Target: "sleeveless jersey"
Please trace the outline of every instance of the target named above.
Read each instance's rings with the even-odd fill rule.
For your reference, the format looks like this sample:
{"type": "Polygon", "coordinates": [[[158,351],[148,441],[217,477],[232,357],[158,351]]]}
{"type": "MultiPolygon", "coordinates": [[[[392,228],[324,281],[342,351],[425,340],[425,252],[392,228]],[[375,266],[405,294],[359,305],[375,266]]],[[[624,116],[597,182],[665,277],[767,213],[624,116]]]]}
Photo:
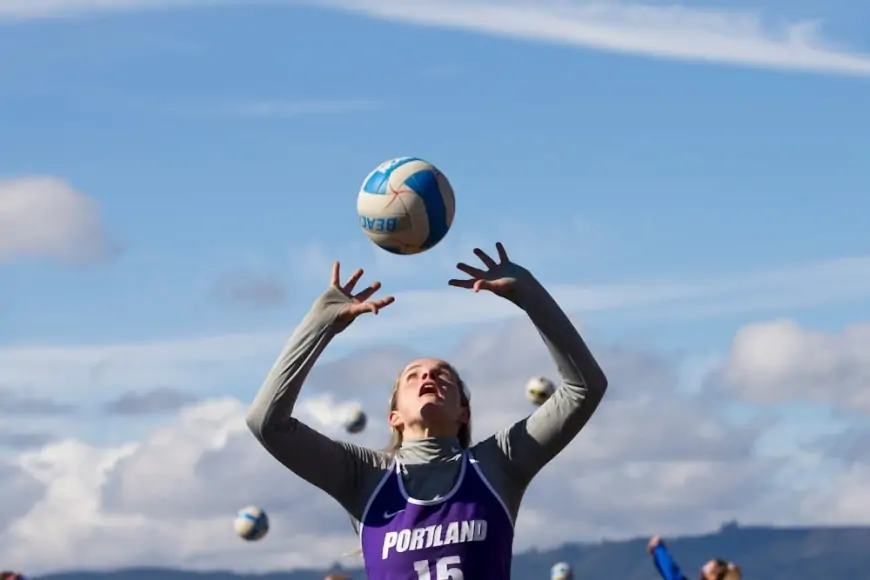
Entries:
{"type": "Polygon", "coordinates": [[[462,457],[459,477],[452,490],[443,499],[424,501],[412,498],[406,493],[399,463],[395,463],[376,489],[363,515],[360,537],[368,580],[509,580],[514,532],[513,523],[505,505],[485,478],[470,453],[466,451],[462,457]]]}

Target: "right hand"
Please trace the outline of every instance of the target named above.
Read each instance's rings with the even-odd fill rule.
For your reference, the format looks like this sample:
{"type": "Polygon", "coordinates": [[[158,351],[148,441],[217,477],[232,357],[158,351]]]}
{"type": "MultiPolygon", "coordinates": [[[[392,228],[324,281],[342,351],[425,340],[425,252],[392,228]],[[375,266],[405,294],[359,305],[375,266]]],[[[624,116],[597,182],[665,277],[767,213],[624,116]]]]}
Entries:
{"type": "Polygon", "coordinates": [[[363,269],[357,269],[342,286],[340,279],[340,264],[337,260],[333,265],[330,285],[346,296],[351,302],[342,307],[338,315],[338,321],[348,324],[364,313],[372,313],[376,315],[383,308],[393,303],[395,299],[391,296],[372,300],[373,295],[380,289],[381,283],[376,281],[360,292],[354,294],[354,289],[363,274],[363,269]]]}
{"type": "Polygon", "coordinates": [[[649,553],[652,553],[655,549],[657,547],[663,542],[660,536],[656,535],[651,538],[648,544],[647,548],[649,553]]]}

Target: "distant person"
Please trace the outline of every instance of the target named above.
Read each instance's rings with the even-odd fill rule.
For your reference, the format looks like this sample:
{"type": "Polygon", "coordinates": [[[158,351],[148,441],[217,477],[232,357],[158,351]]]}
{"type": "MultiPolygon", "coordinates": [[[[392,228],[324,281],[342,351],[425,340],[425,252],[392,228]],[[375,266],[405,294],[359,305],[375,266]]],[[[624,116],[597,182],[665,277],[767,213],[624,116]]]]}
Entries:
{"type": "Polygon", "coordinates": [[[550,580],[576,580],[573,571],[570,565],[564,562],[560,562],[551,567],[550,580]]]}
{"type": "MultiPolygon", "coordinates": [[[[648,545],[648,551],[653,558],[654,563],[663,580],[687,580],[667,549],[662,539],[658,536],[653,536],[648,545]]],[[[715,558],[710,560],[701,567],[699,580],[742,580],[741,568],[735,564],[722,559],[715,558]]]]}
{"type": "MultiPolygon", "coordinates": [[[[510,261],[502,245],[497,243],[498,260],[475,248],[483,269],[461,264],[456,267],[469,278],[449,281],[449,286],[493,293],[524,311],[541,335],[562,378],[562,386],[530,415],[472,446],[470,394],[455,368],[443,360],[428,357],[412,361],[398,374],[389,394],[387,419],[392,435],[388,450],[380,451],[330,439],[292,417],[301,388],[316,360],[332,339],[360,316],[387,308],[394,299],[373,297],[381,285],[377,282],[360,291],[354,289],[364,272],[357,270],[345,283],[340,280],[339,264],[335,262],[330,283],[287,343],[253,403],[246,421],[257,439],[277,459],[303,479],[331,495],[349,514],[357,531],[368,580],[510,580],[514,525],[525,490],[537,473],[578,435],[602,400],[608,381],[576,329],[546,289],[524,268],[510,261]]],[[[446,316],[434,295],[431,303],[421,305],[420,317],[446,316]]],[[[377,334],[377,320],[368,330],[377,334]]]]}

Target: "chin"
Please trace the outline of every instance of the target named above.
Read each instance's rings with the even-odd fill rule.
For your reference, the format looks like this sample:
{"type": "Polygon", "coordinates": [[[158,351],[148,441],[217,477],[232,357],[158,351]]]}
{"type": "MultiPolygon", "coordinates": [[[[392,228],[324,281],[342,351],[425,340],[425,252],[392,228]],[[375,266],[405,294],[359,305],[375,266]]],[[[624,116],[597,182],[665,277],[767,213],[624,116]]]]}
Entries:
{"type": "Polygon", "coordinates": [[[419,415],[423,420],[441,422],[448,413],[444,405],[443,401],[429,401],[423,403],[420,408],[419,415]]]}
{"type": "Polygon", "coordinates": [[[422,404],[419,411],[420,417],[425,420],[439,420],[443,418],[445,414],[445,409],[442,402],[430,402],[422,404]]]}
{"type": "Polygon", "coordinates": [[[425,395],[420,398],[420,406],[421,410],[429,406],[435,406],[442,407],[444,404],[444,400],[437,397],[433,395],[425,395]]]}

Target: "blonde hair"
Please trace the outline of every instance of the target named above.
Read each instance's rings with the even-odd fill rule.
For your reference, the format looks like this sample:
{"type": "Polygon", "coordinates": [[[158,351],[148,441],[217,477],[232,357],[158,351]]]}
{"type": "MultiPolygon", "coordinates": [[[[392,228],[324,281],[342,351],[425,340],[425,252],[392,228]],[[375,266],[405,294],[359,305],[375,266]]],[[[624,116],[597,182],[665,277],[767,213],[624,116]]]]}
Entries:
{"type": "MultiPolygon", "coordinates": [[[[468,411],[468,420],[460,425],[458,429],[457,436],[461,448],[466,449],[470,447],[471,441],[471,416],[470,395],[464,382],[457,371],[453,366],[448,364],[447,368],[455,378],[460,392],[460,402],[462,407],[468,411]]],[[[402,431],[394,427],[391,427],[390,439],[385,452],[391,455],[395,454],[402,445],[403,441],[403,436],[402,431]]],[[[397,377],[394,383],[388,404],[388,411],[392,412],[396,410],[397,406],[398,392],[403,371],[397,377]]]]}
{"type": "Polygon", "coordinates": [[[713,569],[711,571],[718,580],[742,580],[742,573],[740,567],[732,562],[719,558],[710,560],[707,565],[713,564],[713,569]]]}

